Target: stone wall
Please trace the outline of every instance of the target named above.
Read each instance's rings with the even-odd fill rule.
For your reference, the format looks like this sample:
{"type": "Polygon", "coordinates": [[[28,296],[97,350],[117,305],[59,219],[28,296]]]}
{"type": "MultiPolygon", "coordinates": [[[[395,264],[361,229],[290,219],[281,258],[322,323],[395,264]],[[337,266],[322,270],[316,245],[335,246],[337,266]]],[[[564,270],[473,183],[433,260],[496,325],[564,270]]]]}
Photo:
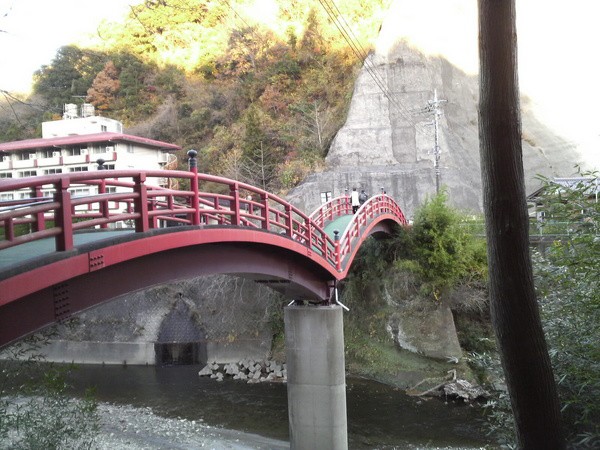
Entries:
{"type": "Polygon", "coordinates": [[[59,326],[46,349],[42,350],[50,361],[103,364],[156,364],[161,346],[173,345],[176,351],[183,344],[193,344],[197,362],[217,361],[223,363],[235,361],[245,358],[266,359],[271,349],[272,335],[270,321],[271,308],[276,304],[276,295],[270,289],[243,278],[220,275],[193,279],[156,287],[123,296],[82,313],[68,326],[59,326]]]}

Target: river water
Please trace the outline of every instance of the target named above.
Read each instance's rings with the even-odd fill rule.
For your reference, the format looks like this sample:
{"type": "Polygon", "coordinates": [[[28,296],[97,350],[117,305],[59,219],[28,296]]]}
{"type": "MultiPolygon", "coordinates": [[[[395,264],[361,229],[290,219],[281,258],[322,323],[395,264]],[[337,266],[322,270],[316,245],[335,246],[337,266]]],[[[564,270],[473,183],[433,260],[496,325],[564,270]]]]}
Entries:
{"type": "MultiPolygon", "coordinates": [[[[74,394],[78,395],[91,386],[95,387],[97,401],[149,409],[160,417],[193,420],[212,426],[254,434],[277,440],[289,441],[286,384],[272,383],[249,384],[227,378],[222,382],[198,376],[199,366],[156,367],[152,366],[104,366],[82,365],[73,375],[74,394]]],[[[400,390],[384,384],[357,378],[347,378],[347,402],[349,445],[351,449],[481,448],[491,443],[481,430],[482,412],[481,407],[457,404],[438,399],[423,399],[407,396],[400,390]]]]}

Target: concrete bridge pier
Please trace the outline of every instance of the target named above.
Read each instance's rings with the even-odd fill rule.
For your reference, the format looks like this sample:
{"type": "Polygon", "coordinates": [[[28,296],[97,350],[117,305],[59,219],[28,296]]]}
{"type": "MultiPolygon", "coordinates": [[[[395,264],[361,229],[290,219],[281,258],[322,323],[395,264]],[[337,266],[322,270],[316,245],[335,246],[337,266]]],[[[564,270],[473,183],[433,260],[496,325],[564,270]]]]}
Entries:
{"type": "Polygon", "coordinates": [[[291,450],[312,450],[317,449],[344,450],[348,449],[347,429],[345,368],[342,306],[337,305],[329,306],[287,306],[284,311],[286,345],[288,408],[291,450]]]}

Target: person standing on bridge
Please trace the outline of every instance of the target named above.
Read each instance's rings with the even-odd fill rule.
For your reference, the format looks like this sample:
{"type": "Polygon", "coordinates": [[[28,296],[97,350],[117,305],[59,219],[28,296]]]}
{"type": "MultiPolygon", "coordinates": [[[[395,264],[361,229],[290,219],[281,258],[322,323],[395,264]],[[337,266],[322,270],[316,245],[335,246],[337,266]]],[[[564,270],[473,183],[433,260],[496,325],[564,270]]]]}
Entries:
{"type": "Polygon", "coordinates": [[[358,190],[357,192],[356,187],[353,187],[353,190],[351,194],[351,202],[353,214],[355,214],[359,208],[360,204],[358,190]]]}
{"type": "Polygon", "coordinates": [[[360,194],[359,197],[359,202],[361,206],[367,201],[369,196],[368,195],[365,191],[366,190],[362,189],[360,194]]]}

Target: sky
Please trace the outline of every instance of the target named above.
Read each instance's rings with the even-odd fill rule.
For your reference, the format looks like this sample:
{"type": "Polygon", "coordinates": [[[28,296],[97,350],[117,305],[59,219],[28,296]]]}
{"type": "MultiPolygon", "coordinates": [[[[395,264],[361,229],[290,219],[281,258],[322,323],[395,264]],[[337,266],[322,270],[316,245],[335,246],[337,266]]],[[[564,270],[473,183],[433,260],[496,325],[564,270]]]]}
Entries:
{"type": "MultiPolygon", "coordinates": [[[[597,23],[600,16],[600,0],[516,0],[520,88],[536,110],[536,116],[572,141],[577,141],[600,163],[600,121],[598,117],[600,106],[600,91],[597,87],[600,65],[598,50],[600,46],[600,28],[597,23]]],[[[127,13],[129,4],[136,4],[142,0],[0,0],[0,89],[13,93],[26,92],[30,89],[32,75],[41,65],[50,63],[59,47],[72,43],[95,31],[102,19],[117,20],[127,13]]],[[[476,0],[394,0],[398,9],[389,11],[398,19],[397,27],[426,53],[441,54],[467,73],[477,73],[477,15],[476,0]]],[[[268,6],[273,0],[255,0],[254,8],[268,6]]]]}
{"type": "MultiPolygon", "coordinates": [[[[516,0],[516,11],[519,82],[522,98],[527,98],[527,107],[533,111],[536,118],[577,148],[595,168],[600,169],[600,93],[597,80],[600,75],[600,59],[598,55],[600,47],[600,0],[516,0]]],[[[388,16],[394,19],[394,39],[398,39],[398,32],[414,46],[425,54],[442,56],[467,74],[476,75],[479,67],[478,52],[478,21],[476,0],[395,0],[388,16]]]]}
{"type": "Polygon", "coordinates": [[[139,0],[0,0],[0,59],[1,63],[0,78],[0,89],[13,93],[28,92],[30,88],[32,75],[42,65],[50,63],[56,54],[58,48],[76,41],[84,36],[95,31],[97,26],[103,19],[114,20],[121,18],[127,13],[129,4],[139,3],[139,0]]]}

